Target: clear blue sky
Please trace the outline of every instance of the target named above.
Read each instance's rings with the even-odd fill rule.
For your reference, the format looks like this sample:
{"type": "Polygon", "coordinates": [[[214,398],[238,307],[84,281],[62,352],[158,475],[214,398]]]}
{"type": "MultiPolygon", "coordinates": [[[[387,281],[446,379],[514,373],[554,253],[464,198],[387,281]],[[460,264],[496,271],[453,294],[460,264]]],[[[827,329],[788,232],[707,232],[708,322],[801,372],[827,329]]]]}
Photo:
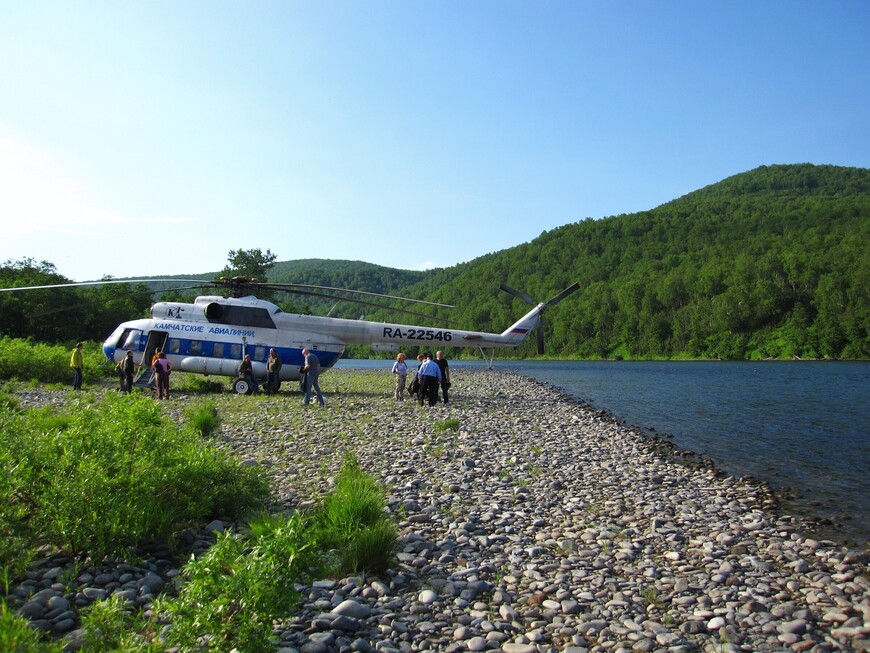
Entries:
{"type": "Polygon", "coordinates": [[[309,257],[359,260],[406,269],[449,266],[528,241],[544,231],[577,221],[645,210],[759,165],[805,162],[870,168],[870,1],[538,1],[484,0],[470,2],[149,0],[144,2],[0,1],[0,261],[27,257],[55,264],[60,273],[74,280],[218,271],[232,249],[270,248],[279,261],[309,257]]]}

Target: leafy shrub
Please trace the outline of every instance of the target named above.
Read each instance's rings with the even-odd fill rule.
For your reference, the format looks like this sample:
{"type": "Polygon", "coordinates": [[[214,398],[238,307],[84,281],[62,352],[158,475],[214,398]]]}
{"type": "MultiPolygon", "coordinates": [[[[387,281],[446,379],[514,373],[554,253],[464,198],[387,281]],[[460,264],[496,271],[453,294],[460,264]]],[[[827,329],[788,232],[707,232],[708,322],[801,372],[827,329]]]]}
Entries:
{"type": "Polygon", "coordinates": [[[439,421],[434,424],[435,429],[441,431],[445,430],[458,431],[460,425],[458,420],[454,418],[451,418],[439,421]]]}
{"type": "Polygon", "coordinates": [[[298,602],[300,596],[292,590],[294,583],[304,580],[317,565],[319,559],[312,530],[305,517],[295,514],[291,516],[263,517],[251,523],[249,536],[243,537],[228,531],[220,535],[204,556],[190,562],[184,569],[186,581],[182,586],[177,600],[160,602],[156,610],[172,623],[166,634],[167,642],[184,650],[243,651],[250,653],[271,652],[275,650],[272,631],[272,620],[288,614],[298,602]]]}
{"type": "Polygon", "coordinates": [[[8,394],[4,392],[0,392],[0,410],[11,409],[17,409],[19,406],[19,402],[17,398],[12,395],[8,394]]]}
{"type": "MultiPolygon", "coordinates": [[[[28,339],[19,339],[4,337],[0,340],[0,379],[16,379],[20,381],[37,381],[41,383],[55,383],[70,384],[72,379],[72,371],[69,364],[73,343],[68,347],[35,343],[28,339]]],[[[85,384],[94,379],[101,379],[112,373],[111,366],[107,365],[105,357],[102,352],[100,344],[91,342],[83,346],[83,372],[85,384]]]]}
{"type": "Polygon", "coordinates": [[[4,411],[0,417],[0,534],[25,532],[31,537],[77,553],[87,551],[95,559],[148,539],[167,539],[173,529],[217,515],[236,516],[268,497],[268,480],[259,469],[243,467],[226,453],[206,443],[193,428],[178,428],[167,420],[157,403],[148,396],[107,393],[96,406],[73,405],[66,414],[48,410],[21,412],[4,411]]]}
{"type": "Polygon", "coordinates": [[[154,623],[143,620],[142,616],[131,611],[129,603],[117,595],[113,595],[108,598],[94,603],[84,608],[81,615],[82,625],[82,647],[78,650],[82,653],[102,653],[110,651],[124,653],[157,653],[167,650],[165,645],[155,641],[152,632],[154,623]]]}

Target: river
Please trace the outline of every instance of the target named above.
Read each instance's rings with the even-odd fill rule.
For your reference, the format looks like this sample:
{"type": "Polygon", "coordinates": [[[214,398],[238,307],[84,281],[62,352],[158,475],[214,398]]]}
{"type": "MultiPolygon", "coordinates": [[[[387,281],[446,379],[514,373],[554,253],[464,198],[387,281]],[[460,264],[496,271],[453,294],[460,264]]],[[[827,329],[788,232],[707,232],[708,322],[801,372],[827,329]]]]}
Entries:
{"type": "MultiPolygon", "coordinates": [[[[790,497],[784,504],[790,510],[830,521],[821,534],[854,546],[868,546],[870,534],[870,362],[663,362],[495,361],[493,368],[515,372],[555,386],[574,398],[613,415],[625,423],[672,441],[678,448],[699,453],[711,459],[719,469],[736,476],[750,476],[768,483],[773,489],[790,497]]],[[[336,368],[384,368],[388,374],[391,361],[341,360],[336,368]]],[[[487,366],[483,361],[450,361],[452,372],[487,366]]]]}

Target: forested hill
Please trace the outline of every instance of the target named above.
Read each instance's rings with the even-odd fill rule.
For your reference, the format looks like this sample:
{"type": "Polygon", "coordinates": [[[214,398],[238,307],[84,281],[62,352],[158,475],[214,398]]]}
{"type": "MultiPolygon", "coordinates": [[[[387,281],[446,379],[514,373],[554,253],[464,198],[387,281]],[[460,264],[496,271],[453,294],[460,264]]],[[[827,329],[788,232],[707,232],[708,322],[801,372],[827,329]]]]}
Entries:
{"type": "Polygon", "coordinates": [[[358,261],[318,259],[302,259],[283,262],[276,262],[269,272],[269,281],[275,283],[295,283],[338,287],[378,293],[392,294],[420,281],[426,277],[427,273],[420,271],[401,270],[358,261]]]}
{"type": "MultiPolygon", "coordinates": [[[[531,242],[434,273],[411,290],[436,300],[457,304],[450,317],[460,327],[501,330],[526,310],[526,305],[506,293],[495,291],[501,282],[544,301],[577,280],[583,289],[546,314],[547,354],[560,357],[625,358],[870,358],[870,170],[804,164],[763,167],[728,178],[649,211],[570,224],[544,233],[531,242]]],[[[522,352],[532,355],[532,342],[522,352]]]]}

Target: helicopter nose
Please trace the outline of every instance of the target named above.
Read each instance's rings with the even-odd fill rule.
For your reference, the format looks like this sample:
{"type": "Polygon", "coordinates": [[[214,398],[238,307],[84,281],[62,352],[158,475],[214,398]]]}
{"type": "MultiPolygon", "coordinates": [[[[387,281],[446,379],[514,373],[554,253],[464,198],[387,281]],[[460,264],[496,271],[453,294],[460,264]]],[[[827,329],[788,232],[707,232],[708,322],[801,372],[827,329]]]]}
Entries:
{"type": "Polygon", "coordinates": [[[111,345],[108,341],[104,343],[102,348],[104,353],[108,360],[114,360],[114,354],[116,350],[115,346],[111,345]]]}

